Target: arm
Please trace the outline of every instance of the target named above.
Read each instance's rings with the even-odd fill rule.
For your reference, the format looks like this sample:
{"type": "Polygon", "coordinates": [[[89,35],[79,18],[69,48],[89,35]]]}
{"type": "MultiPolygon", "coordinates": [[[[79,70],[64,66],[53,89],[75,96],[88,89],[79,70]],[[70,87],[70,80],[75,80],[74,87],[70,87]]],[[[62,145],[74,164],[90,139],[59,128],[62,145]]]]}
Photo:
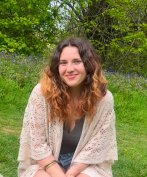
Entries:
{"type": "MultiPolygon", "coordinates": [[[[45,166],[54,160],[55,160],[54,155],[53,157],[52,152],[47,141],[46,121],[48,118],[48,113],[47,115],[48,110],[46,101],[44,97],[42,95],[40,91],[40,87],[37,85],[32,92],[29,101],[26,111],[25,116],[27,117],[27,121],[26,122],[29,127],[30,147],[30,154],[31,158],[37,161],[40,167],[44,169],[45,166]]],[[[61,177],[65,177],[65,175],[63,171],[60,166],[56,163],[46,169],[46,171],[51,177],[55,177],[59,176],[61,177]]]]}
{"type": "MultiPolygon", "coordinates": [[[[62,177],[66,177],[64,172],[58,164],[59,163],[56,163],[52,165],[48,168],[47,168],[46,172],[50,175],[52,176],[50,177],[58,177],[58,176],[62,177]]],[[[54,160],[55,160],[54,156],[52,155],[49,156],[43,159],[38,161],[38,164],[42,167],[44,168],[45,166],[54,160]]]]}
{"type": "Polygon", "coordinates": [[[89,165],[82,163],[76,163],[72,165],[66,173],[66,176],[69,177],[67,176],[71,177],[69,176],[73,177],[72,176],[74,177],[78,175],[79,173],[80,175],[80,171],[81,172],[85,169],[87,169],[85,168],[89,165]]]}

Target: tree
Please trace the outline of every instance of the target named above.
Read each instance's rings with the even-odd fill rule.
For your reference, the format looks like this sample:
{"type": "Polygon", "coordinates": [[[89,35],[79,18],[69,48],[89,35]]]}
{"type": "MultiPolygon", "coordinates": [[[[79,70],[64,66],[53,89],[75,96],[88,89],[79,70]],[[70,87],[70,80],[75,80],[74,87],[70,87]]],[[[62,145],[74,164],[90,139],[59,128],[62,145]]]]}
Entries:
{"type": "Polygon", "coordinates": [[[0,37],[0,42],[1,44],[0,51],[17,52],[26,54],[37,53],[42,53],[47,44],[48,43],[53,41],[57,30],[56,22],[57,18],[57,11],[52,5],[50,0],[12,0],[6,1],[8,0],[4,0],[0,2],[0,37]]]}
{"type": "Polygon", "coordinates": [[[107,69],[115,71],[131,72],[140,73],[146,73],[147,61],[146,63],[147,51],[147,0],[134,0],[136,1],[128,0],[123,1],[119,0],[89,0],[85,1],[79,0],[58,0],[58,4],[68,12],[68,14],[61,14],[67,19],[66,26],[66,30],[73,34],[77,34],[82,36],[86,36],[95,46],[95,47],[102,56],[105,65],[107,69]]]}

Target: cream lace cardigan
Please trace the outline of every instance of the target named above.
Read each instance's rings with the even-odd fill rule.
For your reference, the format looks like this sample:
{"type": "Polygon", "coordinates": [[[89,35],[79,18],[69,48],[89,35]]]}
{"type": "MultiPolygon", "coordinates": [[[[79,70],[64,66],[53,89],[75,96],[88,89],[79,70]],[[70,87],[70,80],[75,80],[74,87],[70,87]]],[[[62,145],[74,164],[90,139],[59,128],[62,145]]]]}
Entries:
{"type": "MultiPolygon", "coordinates": [[[[48,122],[49,107],[45,99],[42,95],[40,90],[41,86],[40,84],[37,84],[33,90],[30,96],[25,112],[20,140],[20,145],[18,157],[19,166],[18,167],[18,177],[33,177],[36,172],[40,167],[37,163],[37,160],[40,160],[52,154],[53,154],[58,161],[59,154],[62,140],[63,130],[63,123],[56,118],[53,122],[48,122]]],[[[85,174],[90,174],[90,177],[112,177],[111,165],[115,159],[117,161],[117,147],[116,143],[115,120],[115,115],[113,107],[113,97],[110,91],[107,91],[106,95],[103,98],[97,105],[97,112],[92,122],[89,124],[85,116],[85,119],[81,136],[77,147],[72,160],[72,163],[83,163],[90,164],[85,171],[85,174]]]]}

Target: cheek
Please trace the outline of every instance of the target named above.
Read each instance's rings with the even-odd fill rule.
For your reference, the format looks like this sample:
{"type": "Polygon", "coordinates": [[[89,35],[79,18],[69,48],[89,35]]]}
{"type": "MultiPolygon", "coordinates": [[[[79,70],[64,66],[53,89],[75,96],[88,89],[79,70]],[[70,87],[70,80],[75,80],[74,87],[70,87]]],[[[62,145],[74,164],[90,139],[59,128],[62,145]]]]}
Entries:
{"type": "Polygon", "coordinates": [[[83,74],[83,78],[86,79],[87,75],[86,70],[83,74]]]}
{"type": "Polygon", "coordinates": [[[58,70],[60,76],[62,76],[64,72],[64,68],[63,67],[59,67],[58,70]]]}
{"type": "Polygon", "coordinates": [[[87,73],[85,68],[84,65],[81,67],[81,70],[84,76],[85,75],[86,77],[87,74],[85,73],[87,73]]]}

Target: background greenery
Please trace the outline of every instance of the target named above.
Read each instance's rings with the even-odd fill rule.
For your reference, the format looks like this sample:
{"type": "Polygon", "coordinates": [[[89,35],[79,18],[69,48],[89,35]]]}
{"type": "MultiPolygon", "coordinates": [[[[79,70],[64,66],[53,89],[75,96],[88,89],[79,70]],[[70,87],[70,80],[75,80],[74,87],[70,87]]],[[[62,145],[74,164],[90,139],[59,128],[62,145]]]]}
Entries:
{"type": "Polygon", "coordinates": [[[146,151],[147,143],[147,60],[147,0],[126,0],[122,1],[118,0],[89,0],[85,1],[79,0],[59,0],[55,1],[47,0],[10,0],[8,1],[4,0],[0,2],[0,82],[0,172],[6,177],[16,177],[17,158],[19,143],[19,137],[21,129],[24,110],[30,93],[32,89],[37,82],[42,68],[46,65],[48,56],[58,41],[63,38],[70,35],[87,37],[93,44],[102,58],[106,76],[109,82],[109,88],[114,96],[115,102],[116,120],[117,136],[119,155],[119,161],[115,163],[113,167],[114,177],[147,177],[147,155],[146,151]]]}
{"type": "Polygon", "coordinates": [[[127,73],[134,73],[146,76],[147,60],[147,0],[123,0],[125,1],[117,0],[89,0],[85,1],[81,0],[39,0],[10,0],[8,1],[4,0],[0,2],[0,51],[30,55],[34,55],[43,54],[51,46],[57,43],[60,39],[70,35],[76,35],[86,37],[93,43],[98,52],[103,58],[103,62],[107,70],[116,71],[127,73]]]}

